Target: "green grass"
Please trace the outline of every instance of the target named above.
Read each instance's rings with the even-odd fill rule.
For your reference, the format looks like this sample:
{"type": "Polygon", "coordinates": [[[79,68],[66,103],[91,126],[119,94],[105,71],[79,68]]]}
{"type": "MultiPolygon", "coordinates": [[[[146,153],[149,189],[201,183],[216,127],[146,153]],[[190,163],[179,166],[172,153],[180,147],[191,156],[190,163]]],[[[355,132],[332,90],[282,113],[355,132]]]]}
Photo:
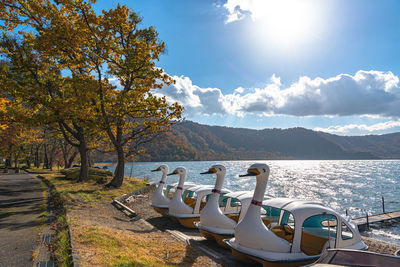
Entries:
{"type": "Polygon", "coordinates": [[[39,217],[42,218],[47,219],[49,215],[48,215],[47,211],[44,211],[44,213],[43,211],[39,217]]]}
{"type": "MultiPolygon", "coordinates": [[[[111,177],[109,171],[95,168],[90,168],[89,177],[88,181],[79,183],[75,180],[79,174],[79,168],[71,168],[73,169],[63,170],[63,174],[59,172],[49,172],[41,175],[43,181],[49,186],[51,195],[55,205],[55,211],[57,218],[55,223],[57,235],[53,245],[54,253],[58,266],[71,266],[70,245],[70,241],[68,233],[68,224],[66,214],[67,208],[72,209],[76,206],[88,205],[91,206],[97,203],[110,203],[114,197],[118,197],[124,194],[129,193],[146,185],[146,181],[133,178],[125,178],[124,183],[120,188],[106,188],[103,183],[99,183],[99,177],[107,182],[111,177]]],[[[114,238],[103,234],[97,227],[92,227],[84,238],[88,244],[98,247],[118,248],[118,241],[114,238]]],[[[46,218],[47,212],[43,212],[41,217],[46,218]]],[[[79,222],[70,222],[74,225],[79,225],[79,222]]]]}
{"type": "MultiPolygon", "coordinates": [[[[53,184],[62,195],[64,201],[70,204],[95,202],[100,203],[111,202],[113,198],[119,197],[125,194],[146,186],[147,181],[135,178],[125,177],[123,185],[119,188],[107,187],[100,183],[91,175],[90,176],[88,181],[79,183],[65,175],[54,173],[56,174],[48,174],[44,176],[53,184]]],[[[107,177],[107,182],[110,181],[111,177],[107,177]]]]}
{"type": "Polygon", "coordinates": [[[54,241],[54,256],[55,256],[57,260],[58,266],[70,266],[72,265],[70,253],[70,240],[68,232],[68,229],[64,229],[60,231],[58,231],[56,239],[54,241]]]}
{"type": "MultiPolygon", "coordinates": [[[[114,174],[113,173],[107,170],[100,169],[96,168],[89,168],[89,175],[88,180],[91,181],[95,181],[96,183],[103,184],[107,182],[109,177],[110,177],[114,174]]],[[[61,174],[64,174],[67,179],[77,180],[79,176],[80,172],[80,168],[79,167],[75,167],[73,168],[65,169],[60,171],[61,174]]]]}
{"type": "Polygon", "coordinates": [[[49,173],[57,173],[60,171],[55,168],[52,169],[54,170],[39,168],[33,167],[25,170],[30,173],[36,173],[41,174],[46,173],[44,174],[49,173]]]}
{"type": "MultiPolygon", "coordinates": [[[[92,255],[86,265],[95,266],[187,266],[191,266],[197,256],[188,256],[187,251],[188,247],[183,243],[165,236],[160,236],[159,233],[136,233],[134,234],[108,227],[100,226],[91,226],[85,225],[74,230],[75,240],[83,252],[92,255]]],[[[198,266],[204,266],[207,264],[201,264],[201,259],[198,266]]]]}

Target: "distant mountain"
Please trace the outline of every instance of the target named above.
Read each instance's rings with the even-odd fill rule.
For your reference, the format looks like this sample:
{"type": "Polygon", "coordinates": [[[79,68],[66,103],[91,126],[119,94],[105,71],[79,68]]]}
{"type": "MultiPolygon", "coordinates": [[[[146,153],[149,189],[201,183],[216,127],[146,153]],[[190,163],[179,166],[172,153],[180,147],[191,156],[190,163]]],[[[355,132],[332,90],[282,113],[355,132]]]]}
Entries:
{"type": "Polygon", "coordinates": [[[188,121],[174,125],[171,132],[162,135],[145,147],[147,154],[136,156],[137,161],[164,161],[187,160],[239,160],[262,159],[366,159],[389,158],[400,158],[400,133],[391,135],[371,136],[350,137],[333,135],[301,128],[281,129],[269,129],[259,130],[203,125],[188,121]]]}
{"type": "Polygon", "coordinates": [[[381,135],[352,136],[341,136],[324,133],[320,131],[319,135],[320,134],[329,140],[341,146],[344,150],[351,151],[360,151],[369,152],[375,155],[380,158],[396,159],[400,159],[400,133],[396,133],[381,135]]]}

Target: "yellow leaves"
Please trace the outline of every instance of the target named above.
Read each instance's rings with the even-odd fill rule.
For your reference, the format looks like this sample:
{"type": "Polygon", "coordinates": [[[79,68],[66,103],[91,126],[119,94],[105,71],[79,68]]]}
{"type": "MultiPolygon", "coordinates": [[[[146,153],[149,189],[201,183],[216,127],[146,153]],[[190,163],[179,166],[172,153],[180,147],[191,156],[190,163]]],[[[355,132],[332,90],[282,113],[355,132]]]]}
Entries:
{"type": "Polygon", "coordinates": [[[10,102],[8,99],[0,97],[0,130],[5,130],[7,127],[9,123],[9,119],[7,112],[7,106],[8,106],[10,102]]]}
{"type": "Polygon", "coordinates": [[[154,27],[140,27],[142,18],[126,6],[118,4],[116,8],[97,14],[91,6],[97,1],[73,0],[59,0],[55,2],[44,0],[19,0],[16,5],[25,5],[22,9],[12,7],[14,1],[6,0],[0,3],[0,19],[9,30],[16,25],[28,25],[36,30],[28,33],[21,33],[23,44],[30,52],[21,61],[10,47],[0,52],[13,61],[13,70],[0,72],[0,78],[15,98],[22,101],[38,114],[33,121],[40,122],[53,122],[61,118],[68,121],[68,125],[77,122],[95,135],[102,134],[107,131],[110,138],[119,136],[118,142],[128,148],[130,142],[137,142],[144,137],[149,137],[158,132],[168,131],[173,121],[181,118],[182,107],[177,103],[169,104],[164,97],[158,97],[151,94],[152,89],[160,89],[164,86],[176,82],[155,65],[161,53],[165,51],[165,43],[158,40],[158,34],[154,27]],[[123,87],[113,85],[103,75],[108,75],[117,80],[123,87]],[[4,2],[10,6],[1,6],[4,2]]]}

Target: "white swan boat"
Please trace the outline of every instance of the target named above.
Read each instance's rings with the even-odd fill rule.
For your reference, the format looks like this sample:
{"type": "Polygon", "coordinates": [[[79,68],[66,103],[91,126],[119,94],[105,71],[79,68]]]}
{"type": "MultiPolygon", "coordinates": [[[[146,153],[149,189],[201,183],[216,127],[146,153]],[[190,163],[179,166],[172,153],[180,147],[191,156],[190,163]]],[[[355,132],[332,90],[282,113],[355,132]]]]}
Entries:
{"type": "Polygon", "coordinates": [[[318,259],[323,251],[328,248],[366,249],[356,226],[342,218],[338,213],[318,202],[291,199],[287,198],[276,198],[263,201],[264,194],[269,174],[269,167],[265,164],[254,164],[248,170],[247,174],[242,176],[256,176],[257,182],[252,201],[245,216],[238,224],[235,229],[235,237],[224,241],[231,249],[234,256],[239,260],[244,262],[255,261],[260,263],[264,266],[278,265],[287,266],[298,266],[314,262],[318,259]],[[265,210],[271,217],[268,228],[260,218],[261,208],[265,210]]]}
{"type": "Polygon", "coordinates": [[[153,172],[160,171],[162,172],[162,177],[157,188],[153,194],[152,197],[152,201],[151,205],[155,211],[163,215],[165,215],[168,210],[168,207],[170,200],[167,196],[169,194],[165,195],[164,192],[164,186],[168,172],[169,169],[168,166],[163,164],[156,169],[151,171],[153,172]]]}
{"type": "MultiPolygon", "coordinates": [[[[182,167],[178,167],[173,173],[167,175],[180,174],[179,184],[169,205],[169,209],[167,215],[171,217],[171,219],[178,221],[181,225],[187,228],[196,228],[194,222],[200,221],[200,213],[206,204],[210,196],[213,192],[213,186],[207,185],[201,185],[190,187],[183,191],[183,187],[182,186],[184,183],[186,175],[186,169],[182,167]],[[182,197],[179,195],[182,194],[182,197]]],[[[223,194],[231,192],[225,189],[221,189],[219,192],[223,194]]]]}
{"type": "Polygon", "coordinates": [[[226,168],[222,165],[215,165],[210,168],[208,172],[202,174],[216,174],[216,181],[213,193],[200,215],[200,221],[194,223],[204,238],[211,240],[215,240],[221,247],[229,248],[223,240],[234,236],[234,228],[238,222],[243,218],[251,202],[253,194],[249,191],[241,191],[228,193],[220,197],[220,191],[222,187],[226,173],[226,168]]]}
{"type": "MultiPolygon", "coordinates": [[[[162,215],[166,215],[172,195],[173,195],[178,184],[179,183],[174,183],[166,186],[166,188],[164,188],[165,182],[166,182],[166,178],[169,169],[167,165],[163,164],[156,169],[150,171],[155,172],[159,171],[162,172],[162,176],[158,186],[152,196],[152,201],[151,205],[155,211],[161,214],[162,215]]],[[[186,189],[190,187],[196,186],[197,184],[190,182],[188,182],[183,185],[183,189],[186,189]]]]}

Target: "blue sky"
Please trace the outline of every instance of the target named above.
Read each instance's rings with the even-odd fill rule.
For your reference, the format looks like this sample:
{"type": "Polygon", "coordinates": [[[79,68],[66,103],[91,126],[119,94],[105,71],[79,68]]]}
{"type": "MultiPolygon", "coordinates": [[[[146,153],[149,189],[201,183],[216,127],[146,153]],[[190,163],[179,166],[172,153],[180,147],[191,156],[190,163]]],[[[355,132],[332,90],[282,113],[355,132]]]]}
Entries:
{"type": "Polygon", "coordinates": [[[96,8],[105,10],[119,3],[127,5],[142,16],[144,26],[154,25],[159,33],[160,40],[165,41],[168,52],[161,57],[157,65],[177,80],[176,84],[157,91],[171,101],[178,101],[184,105],[186,118],[203,124],[261,129],[266,128],[288,128],[297,126],[344,135],[380,134],[400,131],[400,89],[399,85],[400,65],[400,1],[349,0],[256,0],[252,1],[236,0],[168,1],[160,0],[116,1],[98,1],[96,8]]]}

